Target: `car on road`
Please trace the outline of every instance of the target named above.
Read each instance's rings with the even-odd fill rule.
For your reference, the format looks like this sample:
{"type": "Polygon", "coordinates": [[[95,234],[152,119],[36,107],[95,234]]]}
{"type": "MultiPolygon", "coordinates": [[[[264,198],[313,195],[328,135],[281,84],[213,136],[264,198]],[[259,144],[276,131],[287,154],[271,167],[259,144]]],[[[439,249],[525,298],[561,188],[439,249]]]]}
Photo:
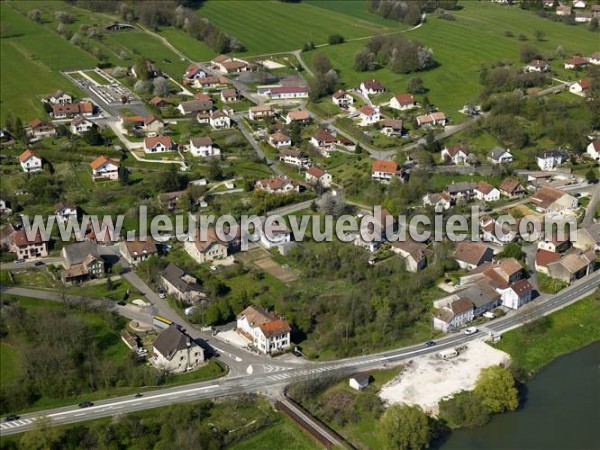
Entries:
{"type": "Polygon", "coordinates": [[[472,335],[478,332],[478,329],[475,327],[469,327],[465,329],[464,332],[465,335],[472,335]]]}
{"type": "Polygon", "coordinates": [[[79,408],[85,408],[90,407],[94,405],[93,402],[89,401],[85,401],[78,404],[79,408]]]}
{"type": "Polygon", "coordinates": [[[427,341],[425,344],[426,347],[432,347],[436,345],[436,342],[434,341],[427,341]]]}
{"type": "Polygon", "coordinates": [[[164,299],[166,298],[166,291],[164,289],[160,288],[157,291],[159,298],[164,299]]]}
{"type": "Polygon", "coordinates": [[[134,398],[140,398],[144,395],[140,393],[136,393],[134,396],[134,398]]]}
{"type": "Polygon", "coordinates": [[[10,422],[18,420],[21,417],[17,415],[8,415],[10,416],[5,417],[3,421],[6,422],[10,422]]]}
{"type": "Polygon", "coordinates": [[[26,261],[23,259],[16,259],[14,262],[14,263],[19,264],[23,263],[26,261]]]}
{"type": "Polygon", "coordinates": [[[34,264],[34,266],[38,267],[45,266],[45,263],[42,261],[36,261],[34,264]]]}

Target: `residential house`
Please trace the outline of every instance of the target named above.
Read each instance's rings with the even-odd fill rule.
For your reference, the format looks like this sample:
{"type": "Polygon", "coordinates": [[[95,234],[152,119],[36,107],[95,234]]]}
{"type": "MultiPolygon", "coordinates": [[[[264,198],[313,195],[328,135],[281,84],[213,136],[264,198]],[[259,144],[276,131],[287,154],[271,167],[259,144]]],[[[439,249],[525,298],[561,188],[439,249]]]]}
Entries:
{"type": "Polygon", "coordinates": [[[398,94],[393,97],[392,98],[389,103],[389,107],[393,109],[400,110],[408,110],[416,107],[417,105],[413,95],[406,93],[398,94]]]}
{"type": "Polygon", "coordinates": [[[354,103],[354,99],[347,91],[343,90],[339,90],[332,95],[332,99],[333,103],[341,107],[347,107],[353,104],[354,103]]]}
{"type": "Polygon", "coordinates": [[[582,69],[588,66],[589,63],[587,59],[580,55],[575,55],[569,59],[565,61],[564,66],[565,69],[582,69]]]}
{"type": "Polygon", "coordinates": [[[237,324],[236,331],[247,339],[262,353],[267,354],[284,351],[291,347],[291,329],[288,323],[277,314],[268,312],[265,310],[256,306],[250,306],[237,315],[237,324]]]}
{"type": "Polygon", "coordinates": [[[304,86],[276,86],[278,87],[273,87],[268,90],[267,94],[271,100],[280,100],[299,99],[308,98],[309,95],[308,88],[304,86]]]}
{"type": "Polygon", "coordinates": [[[155,115],[150,115],[143,119],[143,126],[146,133],[157,133],[161,132],[165,125],[163,120],[155,115]]]}
{"type": "Polygon", "coordinates": [[[105,264],[98,252],[96,244],[88,241],[84,241],[68,245],[62,248],[61,253],[62,262],[65,270],[61,271],[61,278],[63,282],[68,284],[86,281],[90,279],[99,278],[103,276],[105,271],[105,264]]]}
{"type": "Polygon", "coordinates": [[[94,105],[90,102],[82,102],[78,103],[54,104],[52,107],[52,115],[54,119],[72,118],[78,115],[81,115],[87,117],[93,116],[94,105]]]}
{"type": "Polygon", "coordinates": [[[373,79],[363,81],[360,85],[359,88],[363,95],[367,96],[379,94],[385,92],[384,88],[378,80],[373,79]]]}
{"type": "Polygon", "coordinates": [[[286,176],[275,176],[268,179],[262,179],[256,182],[255,189],[259,191],[264,191],[271,194],[287,194],[293,192],[300,192],[300,186],[298,182],[289,178],[286,176]]]}
{"type": "Polygon", "coordinates": [[[359,111],[360,126],[364,126],[373,125],[377,123],[381,119],[380,113],[378,107],[373,107],[365,105],[359,111]]]}
{"type": "MultiPolygon", "coordinates": [[[[514,222],[510,221],[506,221],[498,222],[489,216],[483,216],[480,221],[482,241],[489,242],[502,246],[507,244],[516,240],[521,240],[520,226],[522,218],[514,218],[514,222]]],[[[530,232],[529,228],[527,231],[530,232]]]]}
{"type": "Polygon", "coordinates": [[[252,70],[252,66],[246,61],[234,57],[230,57],[226,55],[219,55],[211,60],[212,65],[216,68],[223,73],[237,73],[244,72],[252,70]]]}
{"type": "Polygon", "coordinates": [[[292,148],[290,149],[286,149],[280,152],[278,156],[279,161],[294,166],[301,168],[304,168],[308,166],[310,162],[309,158],[304,155],[301,151],[297,149],[292,148]]]}
{"type": "Polygon", "coordinates": [[[80,115],[77,115],[70,123],[70,129],[71,133],[75,135],[79,135],[84,133],[88,131],[94,127],[94,123],[91,121],[80,115]]]}
{"type": "Polygon", "coordinates": [[[332,178],[331,174],[320,168],[316,166],[312,166],[305,172],[305,178],[308,183],[315,185],[319,185],[325,188],[331,187],[332,182],[332,178]]]}
{"type": "Polygon", "coordinates": [[[573,83],[569,87],[569,92],[584,97],[588,94],[587,93],[591,87],[591,79],[585,78],[573,83]]]}
{"type": "Polygon", "coordinates": [[[173,142],[169,136],[160,135],[155,137],[146,137],[144,140],[144,153],[157,153],[174,151],[175,149],[173,142]]]}
{"type": "Polygon", "coordinates": [[[275,113],[271,106],[256,106],[250,107],[248,112],[250,120],[258,120],[273,117],[275,113]]]}
{"type": "Polygon", "coordinates": [[[572,4],[573,8],[584,9],[586,8],[587,4],[584,0],[574,0],[572,4]]]}
{"type": "Polygon", "coordinates": [[[501,195],[506,196],[512,199],[514,198],[518,198],[522,197],[526,194],[526,190],[523,186],[518,180],[510,178],[505,178],[500,185],[499,188],[501,195]]]}
{"type": "Polygon", "coordinates": [[[144,122],[144,118],[141,116],[121,116],[119,123],[119,127],[122,133],[128,135],[130,130],[135,133],[143,131],[144,122]]]}
{"type": "Polygon", "coordinates": [[[572,241],[573,247],[585,252],[589,250],[600,252],[600,223],[596,223],[585,228],[579,228],[575,239],[572,241]]]}
{"type": "Polygon", "coordinates": [[[184,243],[184,249],[194,260],[200,264],[217,260],[226,259],[228,256],[229,247],[228,242],[219,238],[215,229],[211,228],[206,230],[199,230],[192,240],[186,240],[184,243]]]}
{"type": "Polygon", "coordinates": [[[471,322],[474,318],[494,309],[500,305],[502,296],[491,287],[484,283],[475,283],[446,297],[440,299],[433,302],[436,312],[433,319],[433,324],[434,328],[446,333],[457,330],[461,327],[471,322]]]}
{"type": "Polygon", "coordinates": [[[533,195],[530,200],[537,210],[549,214],[562,212],[563,213],[570,212],[578,207],[578,199],[572,195],[549,186],[543,186],[535,193],[533,195]]]}
{"type": "Polygon", "coordinates": [[[388,136],[394,136],[392,135],[402,136],[404,131],[403,124],[403,120],[399,119],[387,119],[387,118],[383,120],[381,132],[388,136]]]}
{"type": "Polygon", "coordinates": [[[53,94],[45,99],[46,102],[52,104],[50,105],[61,104],[71,104],[73,101],[73,97],[67,93],[61,90],[58,90],[53,94]]]}
{"type": "Polygon", "coordinates": [[[203,90],[212,89],[218,89],[226,86],[229,84],[229,80],[226,77],[210,76],[200,78],[196,79],[192,84],[193,87],[197,89],[205,89],[203,90]]]}
{"type": "Polygon", "coordinates": [[[238,90],[236,89],[225,89],[220,92],[221,101],[225,103],[229,103],[236,102],[240,99],[240,94],[238,90]]]}
{"type": "Polygon", "coordinates": [[[181,373],[196,369],[204,364],[204,352],[203,348],[181,329],[175,326],[170,326],[162,331],[153,343],[151,363],[159,370],[171,373],[181,373]]]}
{"type": "Polygon", "coordinates": [[[187,69],[183,76],[183,84],[192,84],[196,80],[207,76],[206,72],[196,64],[190,64],[187,69]]]}
{"type": "Polygon", "coordinates": [[[213,101],[211,95],[202,92],[198,92],[193,95],[193,96],[195,100],[203,102],[210,102],[212,106],[213,101]]]}
{"type": "Polygon", "coordinates": [[[209,123],[212,129],[218,130],[219,129],[227,129],[231,127],[231,120],[229,116],[222,111],[218,110],[210,113],[209,119],[209,123]]]}
{"type": "Polygon", "coordinates": [[[158,254],[158,250],[154,241],[150,236],[144,241],[140,240],[128,241],[124,241],[120,242],[119,247],[120,254],[130,265],[134,266],[147,259],[158,254]]]}
{"type": "Polygon", "coordinates": [[[422,202],[424,207],[433,207],[436,212],[441,212],[449,209],[452,205],[452,200],[450,196],[447,192],[441,192],[439,193],[427,194],[423,197],[422,202]]]}
{"type": "Polygon", "coordinates": [[[177,109],[181,114],[185,116],[190,115],[201,113],[209,113],[212,109],[213,106],[212,101],[206,101],[192,100],[180,103],[177,109]]]}
{"type": "Polygon", "coordinates": [[[198,137],[190,139],[189,150],[192,155],[196,157],[205,157],[220,156],[220,149],[213,145],[213,141],[210,137],[206,136],[207,137],[198,137]]]}
{"type": "Polygon", "coordinates": [[[41,158],[36,155],[35,153],[28,149],[27,149],[18,157],[22,170],[26,173],[30,173],[34,172],[41,171],[43,167],[43,163],[41,158]]]}
{"type": "Polygon", "coordinates": [[[417,125],[420,126],[431,126],[440,125],[445,126],[447,122],[447,116],[442,112],[435,112],[428,114],[424,115],[420,115],[416,117],[417,125]]]}
{"type": "Polygon", "coordinates": [[[528,72],[548,72],[550,69],[550,67],[545,61],[537,59],[533,60],[529,63],[527,65],[525,69],[528,72]]]}
{"type": "Polygon", "coordinates": [[[539,168],[544,171],[547,171],[555,169],[558,166],[566,162],[568,157],[567,153],[562,151],[543,151],[538,153],[536,157],[536,162],[539,168]]]}
{"type": "Polygon", "coordinates": [[[538,249],[535,256],[535,270],[544,274],[549,275],[548,264],[561,260],[561,255],[555,252],[541,249],[538,249]]]}
{"type": "Polygon", "coordinates": [[[474,190],[474,194],[477,199],[486,202],[492,202],[500,200],[500,191],[489,183],[482,181],[480,181],[477,185],[474,190]]]}
{"type": "Polygon", "coordinates": [[[149,104],[152,106],[160,109],[168,107],[172,105],[171,101],[162,97],[156,96],[149,101],[149,104]]]}
{"type": "Polygon", "coordinates": [[[103,154],[90,163],[92,170],[92,177],[94,181],[99,179],[116,180],[119,178],[119,171],[120,163],[117,159],[107,158],[103,154]]]}
{"type": "Polygon", "coordinates": [[[390,182],[393,178],[397,177],[403,180],[404,176],[404,171],[400,167],[395,161],[383,160],[375,160],[372,164],[372,169],[371,173],[372,177],[372,180],[382,182],[390,182]]]}
{"type": "Polygon", "coordinates": [[[455,202],[461,200],[469,200],[473,197],[476,184],[472,182],[457,182],[453,182],[444,189],[450,195],[451,199],[455,202]]]}
{"type": "Polygon", "coordinates": [[[276,248],[283,245],[284,246],[291,242],[292,236],[290,231],[284,223],[280,224],[273,223],[271,226],[264,225],[259,231],[260,237],[259,242],[262,247],[266,249],[276,248]]]}
{"type": "Polygon", "coordinates": [[[181,198],[186,195],[186,191],[173,191],[171,192],[162,193],[158,195],[158,201],[160,206],[164,209],[170,211],[174,211],[178,209],[179,203],[181,198]]]}
{"type": "Polygon", "coordinates": [[[293,122],[302,123],[306,123],[310,122],[311,118],[309,112],[306,110],[294,110],[288,112],[286,116],[285,120],[288,125],[293,122]]]}
{"type": "Polygon", "coordinates": [[[484,243],[464,241],[458,243],[454,252],[454,258],[462,269],[466,269],[471,270],[484,263],[492,261],[493,257],[493,250],[484,243]]]}
{"type": "Polygon", "coordinates": [[[3,251],[9,251],[13,240],[13,236],[15,232],[15,230],[12,224],[9,223],[0,227],[0,249],[3,251]]]}
{"type": "MultiPolygon", "coordinates": [[[[27,259],[46,257],[48,254],[48,249],[47,242],[43,239],[40,231],[38,229],[34,236],[29,237],[24,227],[23,228],[12,233],[11,238],[10,252],[15,253],[17,259],[29,260],[27,259]]],[[[32,235],[34,230],[30,230],[32,235]]]]}
{"type": "Polygon", "coordinates": [[[600,140],[596,140],[588,145],[586,149],[586,151],[587,155],[593,159],[593,160],[600,161],[600,140]]]}
{"type": "Polygon", "coordinates": [[[591,11],[576,11],[574,17],[575,22],[578,23],[588,23],[592,21],[593,15],[591,11]]]}
{"type": "Polygon", "coordinates": [[[54,125],[50,122],[46,122],[40,119],[34,119],[29,125],[27,132],[28,135],[36,140],[42,139],[48,137],[52,137],[56,135],[56,129],[54,125]]]}
{"type": "Polygon", "coordinates": [[[509,150],[499,147],[495,147],[488,153],[487,158],[491,163],[496,165],[501,164],[511,163],[514,161],[514,157],[509,150]]]}
{"type": "Polygon", "coordinates": [[[337,142],[337,138],[333,135],[328,130],[324,129],[319,129],[316,134],[311,137],[310,142],[312,145],[318,148],[326,148],[330,149],[330,148],[334,147],[337,142]]]}
{"type": "Polygon", "coordinates": [[[441,161],[447,164],[461,165],[466,164],[469,156],[469,152],[465,146],[461,144],[459,144],[449,148],[445,147],[441,152],[441,161]]]}
{"type": "Polygon", "coordinates": [[[67,222],[73,219],[77,219],[78,215],[78,209],[76,206],[69,204],[65,204],[61,202],[55,205],[54,210],[54,215],[57,221],[63,222],[67,222]]]}
{"type": "Polygon", "coordinates": [[[167,294],[172,295],[180,301],[190,304],[194,304],[200,302],[200,300],[206,297],[196,279],[192,276],[185,273],[181,268],[171,262],[161,273],[161,281],[162,287],[166,290],[167,294]]]}
{"type": "Polygon", "coordinates": [[[557,16],[570,16],[572,13],[572,7],[568,5],[560,4],[556,7],[556,11],[555,11],[557,16]]]}
{"type": "Polygon", "coordinates": [[[548,274],[551,278],[559,280],[569,284],[592,273],[595,269],[595,262],[596,256],[595,251],[591,250],[584,253],[576,252],[572,252],[565,255],[558,260],[547,264],[547,268],[548,274]]]}
{"type": "MultiPolygon", "coordinates": [[[[588,58],[589,63],[595,65],[600,65],[600,52],[596,52],[591,55],[588,58]]],[[[600,19],[600,5],[594,5],[597,9],[593,13],[595,17],[600,19]]]]}
{"type": "Polygon", "coordinates": [[[291,138],[288,136],[280,132],[277,132],[269,136],[268,143],[272,146],[278,149],[284,147],[288,147],[292,145],[291,138]]]}
{"type": "Polygon", "coordinates": [[[557,233],[553,233],[553,234],[545,236],[544,239],[540,240],[537,246],[538,250],[544,250],[557,253],[562,253],[567,251],[571,246],[571,242],[568,233],[565,233],[560,235],[557,233]]]}
{"type": "Polygon", "coordinates": [[[417,242],[409,238],[405,240],[397,240],[392,243],[391,250],[404,258],[406,271],[416,273],[423,269],[427,266],[428,258],[434,253],[427,248],[427,244],[423,242],[417,242]]]}

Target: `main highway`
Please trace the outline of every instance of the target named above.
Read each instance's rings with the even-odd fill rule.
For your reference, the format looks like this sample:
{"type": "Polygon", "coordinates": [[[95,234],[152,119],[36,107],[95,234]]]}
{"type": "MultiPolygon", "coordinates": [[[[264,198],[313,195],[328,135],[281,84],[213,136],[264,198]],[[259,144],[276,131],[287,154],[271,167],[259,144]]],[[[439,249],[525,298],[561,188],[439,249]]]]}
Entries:
{"type": "Polygon", "coordinates": [[[498,335],[562,308],[591,293],[600,286],[600,272],[596,272],[576,282],[556,295],[539,299],[508,315],[489,322],[479,333],[468,336],[462,333],[451,334],[437,341],[437,345],[430,347],[421,344],[374,354],[289,368],[273,373],[246,374],[145,392],[142,397],[137,398],[132,395],[112,398],[95,402],[93,406],[81,409],[76,405],[24,414],[17,420],[0,424],[0,436],[23,432],[32,429],[35,425],[35,420],[41,417],[48,417],[54,425],[62,425],[155,408],[168,405],[243,393],[257,393],[298,381],[314,379],[330,375],[345,375],[355,372],[374,369],[387,365],[393,365],[417,356],[434,353],[445,348],[461,346],[471,341],[489,338],[490,333],[498,335]]]}

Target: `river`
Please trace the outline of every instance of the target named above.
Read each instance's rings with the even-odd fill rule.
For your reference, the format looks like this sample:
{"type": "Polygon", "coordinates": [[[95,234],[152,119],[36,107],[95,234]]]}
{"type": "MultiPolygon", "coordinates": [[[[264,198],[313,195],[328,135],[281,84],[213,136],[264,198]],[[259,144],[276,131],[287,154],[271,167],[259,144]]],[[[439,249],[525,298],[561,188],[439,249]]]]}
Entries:
{"type": "Polygon", "coordinates": [[[518,411],[494,416],[490,422],[482,428],[457,430],[441,445],[440,450],[513,450],[544,449],[587,450],[600,449],[600,341],[580,350],[557,359],[537,374],[527,385],[526,401],[518,411]]]}

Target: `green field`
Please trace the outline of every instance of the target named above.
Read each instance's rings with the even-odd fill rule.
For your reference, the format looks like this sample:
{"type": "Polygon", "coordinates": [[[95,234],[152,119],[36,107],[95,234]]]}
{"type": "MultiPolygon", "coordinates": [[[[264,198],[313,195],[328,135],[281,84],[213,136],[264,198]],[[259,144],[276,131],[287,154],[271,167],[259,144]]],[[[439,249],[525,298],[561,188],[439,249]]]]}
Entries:
{"type": "MultiPolygon", "coordinates": [[[[433,50],[438,66],[432,70],[416,74],[402,75],[396,74],[387,69],[382,69],[372,72],[357,72],[353,70],[354,54],[365,45],[364,41],[351,42],[331,47],[326,47],[304,54],[305,59],[309,62],[315,52],[323,52],[328,56],[335,68],[339,70],[342,82],[348,87],[354,87],[367,78],[378,78],[388,90],[398,93],[406,91],[407,80],[417,75],[423,79],[429,100],[457,122],[467,119],[457,111],[467,102],[474,102],[480,93],[479,75],[480,67],[498,61],[511,61],[519,64],[519,49],[525,44],[533,45],[552,56],[559,45],[563,47],[567,56],[575,52],[587,54],[600,50],[600,43],[595,35],[582,26],[571,26],[543,19],[532,13],[513,7],[500,6],[489,2],[461,2],[462,10],[451,12],[457,20],[451,21],[442,20],[430,15],[422,27],[404,34],[408,38],[414,38],[433,50]],[[503,35],[509,29],[516,37],[521,33],[527,34],[529,40],[525,42],[503,35]],[[533,36],[534,29],[545,31],[545,40],[539,43],[533,36]]],[[[549,62],[562,78],[566,75],[560,60],[549,62]]],[[[578,76],[572,72],[567,75],[574,79],[578,76]]]]}
{"type": "Polygon", "coordinates": [[[600,290],[593,295],[548,316],[546,326],[539,330],[528,330],[528,325],[503,334],[502,339],[495,347],[510,354],[515,364],[529,373],[535,372],[559,356],[572,352],[600,339],[600,290]]]}
{"type": "Polygon", "coordinates": [[[204,43],[193,38],[181,30],[173,28],[164,28],[158,31],[159,35],[165,38],[176,48],[189,58],[195,61],[207,61],[213,58],[217,54],[207,46],[204,43]]]}
{"type": "Polygon", "coordinates": [[[323,448],[297,425],[290,419],[282,415],[281,421],[255,434],[227,448],[230,450],[249,450],[275,448],[290,450],[314,450],[323,448]]]}
{"type": "Polygon", "coordinates": [[[233,0],[229,1],[206,1],[198,10],[199,15],[207,18],[222,30],[238,38],[247,49],[248,54],[260,54],[301,49],[304,43],[311,41],[318,45],[326,43],[329,35],[336,33],[343,35],[346,39],[363,37],[405,29],[403,24],[385,20],[367,13],[363,2],[348,2],[352,4],[347,14],[344,7],[334,2],[322,6],[310,2],[292,3],[284,3],[276,1],[265,1],[255,2],[233,0]]]}
{"type": "Polygon", "coordinates": [[[7,114],[11,111],[25,121],[29,121],[44,114],[39,97],[50,94],[58,89],[63,89],[77,95],[81,92],[61,74],[51,70],[82,67],[86,68],[93,67],[96,63],[92,56],[73,46],[63,39],[24,17],[5,4],[1,4],[0,9],[2,28],[0,43],[1,62],[0,67],[0,89],[2,93],[0,112],[0,123],[4,124],[7,114]]]}
{"type": "Polygon", "coordinates": [[[19,356],[17,350],[7,343],[2,342],[0,345],[0,385],[7,385],[15,382],[18,378],[18,372],[19,356]]]}

